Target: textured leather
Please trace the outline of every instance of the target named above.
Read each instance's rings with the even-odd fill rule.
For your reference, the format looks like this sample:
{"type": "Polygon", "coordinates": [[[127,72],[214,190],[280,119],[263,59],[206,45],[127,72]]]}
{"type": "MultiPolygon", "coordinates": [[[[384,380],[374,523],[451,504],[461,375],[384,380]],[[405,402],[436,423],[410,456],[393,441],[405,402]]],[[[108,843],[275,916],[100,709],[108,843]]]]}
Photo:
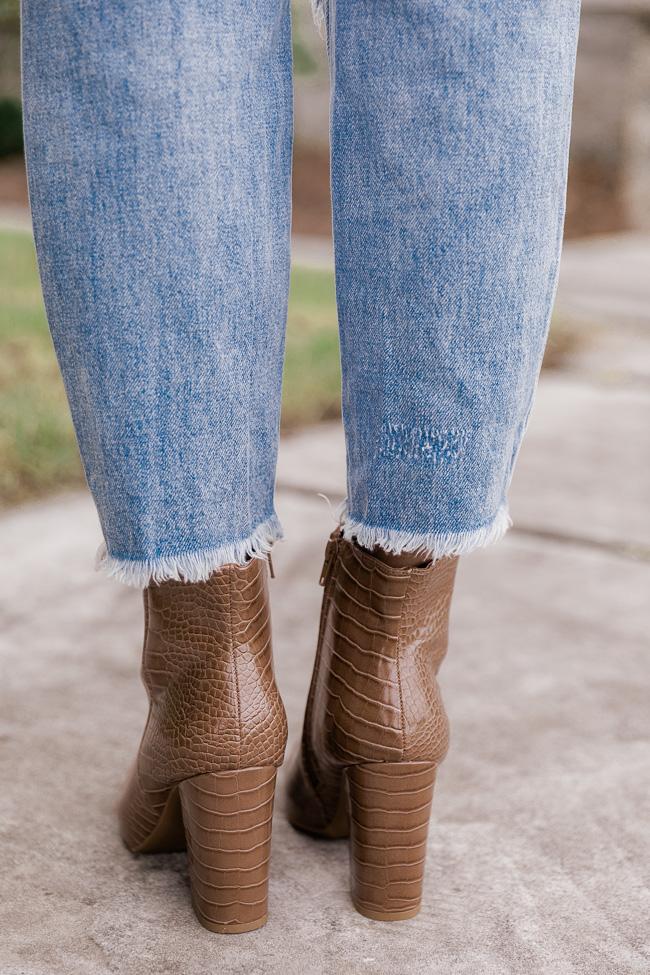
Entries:
{"type": "Polygon", "coordinates": [[[186,780],[179,786],[187,837],[193,906],[200,921],[208,929],[224,933],[235,933],[254,929],[265,923],[267,910],[268,872],[271,844],[271,829],[276,771],[272,766],[231,772],[211,773],[186,780]]]}
{"type": "Polygon", "coordinates": [[[328,544],[321,580],[325,587],[316,660],[305,717],[301,750],[291,774],[289,789],[289,817],[296,826],[315,832],[339,835],[344,832],[340,812],[344,768],[369,763],[423,762],[436,767],[443,759],[448,749],[448,724],[436,676],[447,647],[449,609],[457,563],[455,558],[443,559],[424,567],[394,567],[334,532],[328,544]],[[337,821],[336,834],[330,825],[337,821]]]}
{"type": "Polygon", "coordinates": [[[368,917],[380,920],[406,919],[417,914],[421,901],[428,829],[436,768],[433,764],[400,762],[395,764],[379,763],[352,766],[347,771],[350,799],[351,879],[351,893],[356,909],[368,917]]]}
{"type": "Polygon", "coordinates": [[[120,810],[122,836],[131,850],[144,850],[178,783],[208,773],[281,765],[286,742],[286,717],[273,674],[266,562],[254,558],[244,566],[228,565],[215,572],[205,583],[165,582],[145,589],[145,638],[141,675],[149,696],[150,710],[137,759],[120,810]]]}

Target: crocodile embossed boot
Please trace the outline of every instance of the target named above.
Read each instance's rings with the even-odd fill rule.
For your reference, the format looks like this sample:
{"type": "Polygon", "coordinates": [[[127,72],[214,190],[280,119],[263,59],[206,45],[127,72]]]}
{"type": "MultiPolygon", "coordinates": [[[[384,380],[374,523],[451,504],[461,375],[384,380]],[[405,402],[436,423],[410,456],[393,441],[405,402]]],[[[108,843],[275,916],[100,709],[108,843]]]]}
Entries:
{"type": "Polygon", "coordinates": [[[329,540],[321,580],[324,592],[316,659],[305,716],[302,742],[289,779],[289,820],[297,829],[330,838],[350,836],[351,894],[357,911],[377,920],[398,920],[416,916],[420,907],[429,818],[436,769],[448,749],[448,724],[435,675],[447,649],[448,614],[458,559],[448,558],[423,566],[399,566],[399,560],[376,556],[343,539],[337,530],[329,540]]]}
{"type": "Polygon", "coordinates": [[[276,768],[282,763],[286,740],[286,717],[273,675],[266,562],[254,558],[245,565],[226,565],[202,583],[168,582],[150,586],[144,591],[145,625],[142,677],[150,699],[149,715],[138,754],[119,812],[122,838],[134,853],[172,852],[188,848],[192,899],[197,918],[209,930],[227,933],[250,931],[266,922],[268,874],[276,768]]]}

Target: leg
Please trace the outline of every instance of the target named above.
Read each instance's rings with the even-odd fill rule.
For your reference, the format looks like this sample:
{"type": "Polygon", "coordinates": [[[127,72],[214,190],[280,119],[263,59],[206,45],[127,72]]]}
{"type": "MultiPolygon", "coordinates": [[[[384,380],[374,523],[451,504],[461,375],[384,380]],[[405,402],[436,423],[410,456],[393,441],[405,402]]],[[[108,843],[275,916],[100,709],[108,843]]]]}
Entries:
{"type": "Polygon", "coordinates": [[[325,588],[316,662],[305,717],[302,745],[289,781],[289,818],[297,828],[329,836],[350,835],[351,891],[356,909],[372,918],[398,921],[419,911],[433,783],[448,744],[447,720],[436,676],[447,649],[448,618],[458,554],[496,538],[507,528],[506,490],[532,401],[553,299],[563,216],[571,92],[578,15],[578,0],[504,0],[498,4],[482,0],[330,0],[324,9],[332,70],[332,170],[338,300],[343,359],[343,401],[348,453],[348,505],[341,529],[330,538],[321,578],[325,588]]]}
{"type": "Polygon", "coordinates": [[[149,715],[120,809],[121,835],[132,852],[164,852],[188,847],[193,904],[203,926],[226,933],[254,930],[266,921],[268,873],[275,770],[284,757],[287,724],[273,676],[266,564],[246,556],[263,551],[280,532],[272,507],[289,264],[291,65],[288,0],[140,0],[23,2],[25,118],[34,227],[47,310],[70,401],[88,481],[96,501],[108,549],[106,564],[123,581],[145,586],[145,634],[142,675],[149,696],[149,715]]]}
{"type": "Polygon", "coordinates": [[[106,566],[126,582],[144,585],[152,578],[204,579],[218,565],[266,548],[280,532],[272,505],[289,266],[291,111],[291,62],[288,0],[188,0],[96,2],[23,0],[25,128],[33,221],[47,312],[70,403],[88,481],[96,502],[107,545],[106,566]]]}
{"type": "Polygon", "coordinates": [[[344,531],[369,547],[379,544],[394,551],[422,548],[434,556],[458,554],[499,537],[508,525],[506,497],[514,462],[528,418],[543,351],[555,288],[563,219],[573,73],[579,10],[578,0],[505,0],[496,4],[481,0],[397,0],[392,4],[369,0],[331,0],[328,25],[332,66],[332,173],[338,297],[344,380],[343,399],[349,466],[348,505],[344,531]]]}

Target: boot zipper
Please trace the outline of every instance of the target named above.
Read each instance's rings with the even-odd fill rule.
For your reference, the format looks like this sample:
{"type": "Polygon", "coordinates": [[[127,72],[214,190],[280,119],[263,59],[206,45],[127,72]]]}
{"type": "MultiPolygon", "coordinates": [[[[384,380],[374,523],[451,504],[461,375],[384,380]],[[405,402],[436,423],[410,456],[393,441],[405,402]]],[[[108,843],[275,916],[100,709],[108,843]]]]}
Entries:
{"type": "Polygon", "coordinates": [[[330,539],[327,544],[322,568],[319,583],[321,586],[325,586],[327,582],[336,559],[336,554],[338,539],[330,539]]]}

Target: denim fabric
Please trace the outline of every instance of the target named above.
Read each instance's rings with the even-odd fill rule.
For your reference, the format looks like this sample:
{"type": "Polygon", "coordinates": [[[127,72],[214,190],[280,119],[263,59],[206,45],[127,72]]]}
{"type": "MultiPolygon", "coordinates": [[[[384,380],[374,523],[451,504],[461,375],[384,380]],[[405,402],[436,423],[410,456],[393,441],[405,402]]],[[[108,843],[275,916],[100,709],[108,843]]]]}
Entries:
{"type": "MultiPolygon", "coordinates": [[[[143,585],[151,578],[203,578],[217,565],[263,552],[280,533],[273,500],[289,265],[291,138],[292,121],[289,0],[23,0],[25,134],[35,235],[48,317],[67,389],[88,481],[97,504],[108,550],[105,562],[121,579],[143,585]]],[[[579,11],[579,0],[319,0],[326,25],[332,77],[332,186],[348,473],[345,533],[395,550],[422,547],[434,555],[465,551],[499,536],[507,526],[506,493],[532,401],[554,296],[563,217],[572,84],[579,11]]]]}

